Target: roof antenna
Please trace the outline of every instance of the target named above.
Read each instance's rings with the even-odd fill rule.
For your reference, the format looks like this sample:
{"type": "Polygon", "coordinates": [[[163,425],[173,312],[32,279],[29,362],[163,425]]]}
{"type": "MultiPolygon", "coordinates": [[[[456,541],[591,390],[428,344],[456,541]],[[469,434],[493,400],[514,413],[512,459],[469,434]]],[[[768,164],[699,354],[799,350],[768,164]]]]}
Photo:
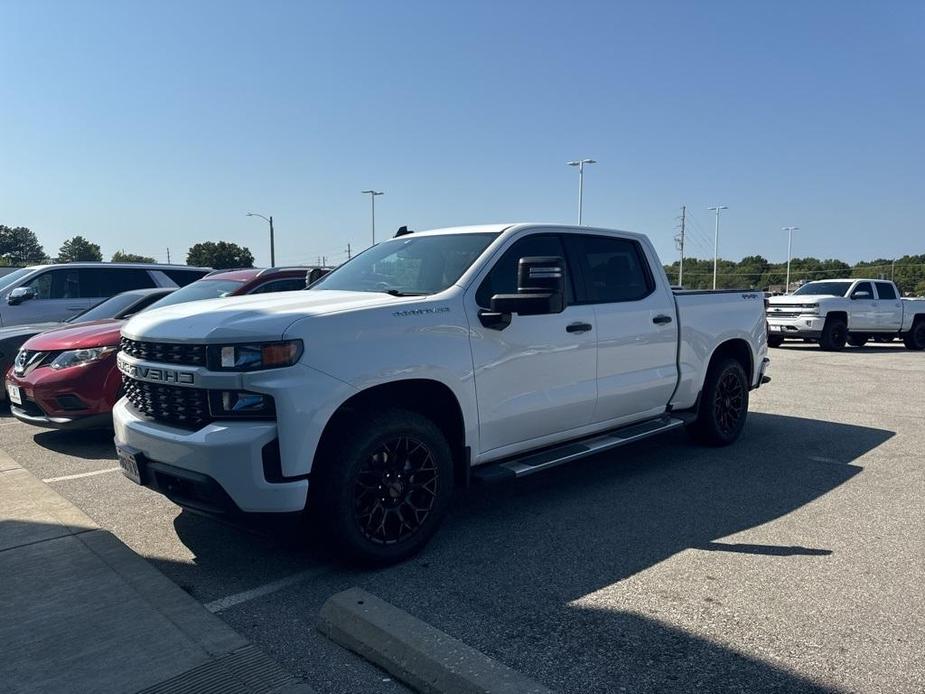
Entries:
{"type": "Polygon", "coordinates": [[[414,233],[413,230],[409,230],[407,226],[403,225],[397,231],[394,236],[395,238],[414,233]]]}

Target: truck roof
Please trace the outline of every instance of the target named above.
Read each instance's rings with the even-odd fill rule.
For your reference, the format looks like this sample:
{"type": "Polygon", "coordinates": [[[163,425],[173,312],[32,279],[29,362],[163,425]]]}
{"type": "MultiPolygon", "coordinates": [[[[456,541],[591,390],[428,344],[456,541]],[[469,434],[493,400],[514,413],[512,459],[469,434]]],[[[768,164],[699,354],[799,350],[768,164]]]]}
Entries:
{"type": "Polygon", "coordinates": [[[508,223],[458,226],[419,231],[414,231],[412,235],[429,235],[475,233],[499,233],[510,230],[516,230],[524,228],[546,228],[560,230],[571,230],[598,233],[616,233],[642,238],[642,234],[620,230],[567,224],[543,223],[514,222],[508,223]]]}

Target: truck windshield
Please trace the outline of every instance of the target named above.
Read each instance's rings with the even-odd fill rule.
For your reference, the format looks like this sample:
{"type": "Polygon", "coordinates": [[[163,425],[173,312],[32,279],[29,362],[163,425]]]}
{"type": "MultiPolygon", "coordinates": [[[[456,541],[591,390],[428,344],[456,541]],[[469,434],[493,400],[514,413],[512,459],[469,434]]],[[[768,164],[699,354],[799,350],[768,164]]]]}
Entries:
{"type": "Polygon", "coordinates": [[[849,281],[816,281],[805,284],[793,293],[795,295],[822,295],[839,296],[844,297],[852,283],[849,281]]]}
{"type": "Polygon", "coordinates": [[[313,285],[310,290],[339,290],[389,293],[398,296],[425,295],[439,292],[454,284],[496,237],[497,233],[464,233],[419,236],[407,235],[374,246],[333,271],[313,285]]]}

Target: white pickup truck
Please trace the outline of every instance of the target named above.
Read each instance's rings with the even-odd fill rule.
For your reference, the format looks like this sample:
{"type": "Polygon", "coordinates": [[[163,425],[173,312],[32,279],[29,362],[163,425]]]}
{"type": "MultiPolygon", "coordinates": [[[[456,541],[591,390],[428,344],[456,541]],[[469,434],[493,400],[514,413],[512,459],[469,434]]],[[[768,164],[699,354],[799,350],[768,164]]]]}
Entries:
{"type": "Polygon", "coordinates": [[[706,444],[726,445],[738,438],[746,419],[750,391],[768,379],[764,296],[750,291],[673,292],[651,243],[643,235],[586,227],[514,223],[407,233],[372,247],[304,291],[190,303],[140,314],[124,327],[119,363],[127,394],[114,409],[115,441],[125,475],[186,507],[208,513],[300,513],[323,526],[336,551],[357,561],[386,563],[403,559],[423,546],[436,529],[456,485],[516,478],[682,426],[706,444]]]}
{"type": "Polygon", "coordinates": [[[909,350],[925,350],[925,300],[901,299],[894,283],[890,281],[867,279],[834,279],[809,282],[790,295],[770,298],[768,308],[769,346],[778,347],[788,338],[816,339],[822,349],[833,351],[841,350],[848,344],[858,347],[863,346],[869,339],[900,336],[909,350]]]}

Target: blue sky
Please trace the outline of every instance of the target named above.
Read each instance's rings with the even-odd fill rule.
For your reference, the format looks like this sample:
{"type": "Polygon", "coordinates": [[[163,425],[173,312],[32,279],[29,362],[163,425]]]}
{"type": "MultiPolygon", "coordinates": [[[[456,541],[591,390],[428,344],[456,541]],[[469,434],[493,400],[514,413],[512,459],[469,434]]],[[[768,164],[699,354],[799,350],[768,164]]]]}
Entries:
{"type": "Polygon", "coordinates": [[[585,176],[585,223],[646,232],[667,262],[675,259],[673,228],[682,203],[693,213],[690,255],[711,256],[713,204],[730,206],[721,222],[720,255],[736,259],[754,252],[779,261],[786,255],[785,225],[798,225],[793,254],[854,259],[925,252],[925,6],[924,2],[477,2],[28,2],[1,0],[0,5],[0,95],[0,224],[31,226],[52,254],[65,238],[80,233],[101,244],[107,256],[118,249],[177,260],[195,241],[225,239],[250,246],[261,265],[269,259],[264,223],[243,215],[250,209],[276,218],[278,263],[311,262],[321,254],[340,261],[349,241],[356,250],[370,243],[367,187],[386,191],[376,202],[380,238],[404,223],[413,228],[512,220],[575,222],[577,175],[564,162],[577,157],[595,157],[585,176]]]}

